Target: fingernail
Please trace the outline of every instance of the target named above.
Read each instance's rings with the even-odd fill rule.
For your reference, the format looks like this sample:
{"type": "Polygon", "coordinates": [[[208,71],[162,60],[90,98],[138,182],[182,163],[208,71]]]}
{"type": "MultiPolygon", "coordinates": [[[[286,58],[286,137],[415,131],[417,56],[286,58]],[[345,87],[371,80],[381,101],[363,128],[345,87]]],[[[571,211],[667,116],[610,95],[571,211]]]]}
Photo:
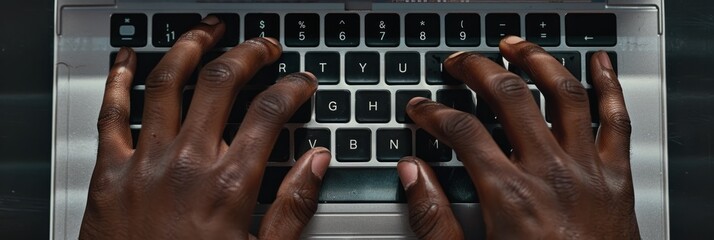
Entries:
{"type": "Polygon", "coordinates": [[[605,52],[600,52],[598,58],[598,60],[601,66],[609,70],[612,70],[613,67],[611,62],[609,58],[609,55],[605,52]]]}
{"type": "Polygon", "coordinates": [[[130,50],[126,47],[122,47],[116,56],[115,63],[120,63],[126,61],[129,57],[130,54],[129,53],[130,50]]]}
{"type": "Polygon", "coordinates": [[[398,171],[399,177],[404,187],[405,191],[415,184],[418,178],[418,167],[414,161],[410,160],[400,160],[397,167],[398,171]]]}
{"type": "Polygon", "coordinates": [[[322,149],[312,155],[311,166],[312,173],[320,179],[322,180],[325,173],[328,167],[332,157],[330,151],[326,149],[322,148],[322,149]]]}
{"type": "Polygon", "coordinates": [[[220,23],[220,19],[214,15],[208,15],[208,16],[204,18],[201,22],[206,24],[209,25],[213,26],[219,23],[220,23]]]}
{"type": "Polygon", "coordinates": [[[276,39],[268,37],[262,37],[272,43],[273,45],[280,46],[279,42],[276,39]]]}
{"type": "Polygon", "coordinates": [[[519,43],[525,41],[525,40],[517,36],[510,36],[506,38],[505,37],[504,42],[511,45],[519,43]]]}
{"type": "Polygon", "coordinates": [[[452,54],[448,57],[447,56],[447,60],[450,59],[454,58],[466,52],[462,51],[460,51],[452,54]]]}

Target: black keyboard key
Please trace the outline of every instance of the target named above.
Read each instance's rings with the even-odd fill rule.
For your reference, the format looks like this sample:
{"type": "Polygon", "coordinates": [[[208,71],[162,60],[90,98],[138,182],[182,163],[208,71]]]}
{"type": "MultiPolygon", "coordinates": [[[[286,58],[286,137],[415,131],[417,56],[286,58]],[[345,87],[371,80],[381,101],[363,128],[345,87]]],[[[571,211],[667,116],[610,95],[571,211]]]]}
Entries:
{"type": "Polygon", "coordinates": [[[617,30],[616,15],[614,14],[588,13],[575,13],[571,14],[567,14],[565,18],[566,28],[566,42],[568,46],[615,46],[617,43],[617,30]]]}
{"type": "MultiPolygon", "coordinates": [[[[596,52],[587,52],[586,55],[586,82],[589,84],[593,84],[591,65],[592,57],[596,52]]],[[[617,53],[615,52],[607,52],[609,58],[611,62],[613,69],[616,74],[618,73],[618,68],[617,53]]]]}
{"type": "Polygon", "coordinates": [[[453,52],[427,52],[425,56],[425,65],[426,67],[425,72],[425,76],[427,84],[432,85],[452,85],[461,84],[462,82],[456,79],[446,72],[444,68],[443,63],[453,52]]]}
{"type": "Polygon", "coordinates": [[[292,47],[315,47],[319,45],[320,35],[319,24],[320,18],[318,14],[287,14],[285,17],[285,45],[292,47]]]}
{"type": "Polygon", "coordinates": [[[271,37],[280,40],[280,30],[279,15],[270,13],[252,13],[245,16],[245,40],[250,39],[258,37],[271,37]]]}
{"type": "Polygon", "coordinates": [[[377,136],[376,144],[377,148],[377,158],[379,161],[396,162],[405,156],[409,156],[413,154],[412,147],[412,133],[410,129],[377,129],[377,136]]]}
{"type": "Polygon", "coordinates": [[[254,85],[261,85],[261,86],[274,84],[278,79],[289,74],[301,71],[300,70],[300,56],[298,52],[284,52],[278,60],[272,64],[263,68],[256,73],[254,77],[249,81],[249,84],[254,85]]]}
{"type": "Polygon", "coordinates": [[[516,36],[521,36],[520,29],[520,17],[518,14],[504,13],[495,13],[486,15],[486,42],[488,46],[495,47],[499,45],[501,39],[507,36],[513,35],[516,36]]]}
{"type": "Polygon", "coordinates": [[[225,25],[225,31],[222,38],[216,45],[216,47],[221,48],[228,47],[232,47],[236,46],[239,42],[240,32],[240,18],[238,14],[230,13],[217,13],[215,14],[210,14],[217,16],[225,25]]]}
{"type": "Polygon", "coordinates": [[[380,14],[372,13],[365,16],[365,42],[367,46],[374,47],[397,47],[400,43],[400,16],[397,14],[380,14]]]}
{"type": "Polygon", "coordinates": [[[194,92],[195,89],[188,89],[183,91],[183,99],[181,103],[182,113],[181,117],[182,121],[185,120],[189,110],[191,102],[193,98],[194,92]]]}
{"type": "Polygon", "coordinates": [[[147,45],[147,33],[148,29],[147,16],[144,14],[112,14],[111,18],[110,37],[111,38],[110,42],[112,47],[143,47],[147,45]]]}
{"type": "Polygon", "coordinates": [[[541,105],[540,91],[538,90],[531,90],[531,93],[533,97],[535,102],[539,109],[540,109],[541,105]]]}
{"type": "Polygon", "coordinates": [[[362,123],[386,123],[390,121],[391,107],[390,92],[386,90],[359,90],[356,92],[355,103],[355,113],[357,122],[362,123]]]}
{"type": "Polygon", "coordinates": [[[526,15],[526,39],[529,41],[542,46],[559,46],[561,37],[560,30],[560,17],[558,14],[540,13],[538,14],[530,14],[526,15]]]}
{"type": "Polygon", "coordinates": [[[189,30],[201,21],[201,15],[197,14],[154,14],[152,20],[152,42],[155,47],[171,47],[181,35],[189,30]]]}
{"type": "Polygon", "coordinates": [[[405,42],[408,47],[437,47],[440,43],[440,18],[438,14],[407,14],[405,18],[405,42]]]}
{"type": "Polygon", "coordinates": [[[145,92],[144,90],[140,90],[132,89],[130,95],[130,123],[133,124],[141,124],[142,122],[143,111],[144,105],[144,98],[145,92]]]}
{"type": "Polygon", "coordinates": [[[416,156],[427,162],[444,162],[452,160],[452,149],[447,146],[431,135],[423,129],[418,129],[416,133],[417,137],[416,142],[416,156]]]}
{"type": "Polygon", "coordinates": [[[317,122],[324,123],[345,123],[350,121],[350,92],[345,90],[321,90],[316,92],[315,97],[315,117],[317,122]]]}
{"type": "Polygon", "coordinates": [[[274,145],[268,160],[271,162],[285,162],[289,160],[290,156],[290,137],[288,129],[282,129],[278,136],[278,137],[274,145]]]}
{"type": "Polygon", "coordinates": [[[371,130],[367,129],[338,129],[336,132],[336,160],[343,162],[365,162],[371,160],[371,130]]]}
{"type": "Polygon", "coordinates": [[[494,112],[484,99],[480,97],[477,97],[476,111],[476,115],[477,117],[482,123],[487,124],[496,124],[498,123],[498,119],[495,113],[494,112]]]}
{"type": "Polygon", "coordinates": [[[508,139],[504,130],[505,129],[498,127],[500,128],[495,128],[492,133],[493,138],[496,143],[504,153],[507,157],[510,155],[513,149],[508,139]]]}
{"type": "Polygon", "coordinates": [[[294,114],[288,121],[288,123],[307,123],[311,120],[312,106],[312,101],[313,100],[309,99],[298,108],[294,114]]]}
{"type": "Polygon", "coordinates": [[[309,150],[318,147],[323,147],[329,149],[331,148],[331,133],[329,129],[319,129],[297,128],[294,133],[294,147],[295,159],[297,160],[309,150]]]}
{"type": "Polygon", "coordinates": [[[395,98],[395,118],[398,123],[413,123],[412,119],[410,118],[406,112],[406,107],[408,103],[412,98],[417,97],[423,97],[431,99],[431,92],[427,90],[397,90],[395,98]]]}
{"type": "Polygon", "coordinates": [[[233,105],[231,113],[229,115],[228,123],[241,123],[245,117],[251,104],[254,99],[263,90],[251,89],[244,89],[239,92],[233,105]]]}
{"type": "Polygon", "coordinates": [[[438,102],[448,107],[461,111],[472,114],[474,114],[476,107],[474,103],[472,91],[467,89],[442,89],[437,91],[437,102],[438,102]]]}
{"type": "Polygon", "coordinates": [[[557,60],[578,80],[582,80],[581,75],[582,75],[581,70],[582,68],[581,57],[580,53],[576,51],[577,52],[551,52],[550,54],[557,60]]]}
{"type": "Polygon", "coordinates": [[[461,13],[455,14],[451,14],[447,14],[445,18],[445,34],[446,44],[451,47],[476,47],[480,45],[481,39],[481,23],[479,14],[469,13],[461,13]]]}
{"type": "Polygon", "coordinates": [[[358,14],[327,14],[325,17],[325,44],[329,47],[355,47],[359,45],[360,41],[360,19],[358,14]]]}
{"type": "Polygon", "coordinates": [[[345,79],[348,84],[376,84],[379,82],[380,74],[380,57],[378,52],[348,52],[345,56],[345,79]]]}
{"type": "MultiPolygon", "coordinates": [[[[134,74],[134,78],[131,85],[144,85],[147,77],[154,68],[164,56],[164,52],[137,52],[136,54],[137,62],[136,69],[134,74]]],[[[110,68],[114,63],[116,58],[117,52],[112,52],[110,55],[110,68]]]]}
{"type": "Polygon", "coordinates": [[[239,124],[226,124],[226,126],[223,133],[223,140],[229,145],[231,145],[233,141],[240,126],[239,124]]]}
{"type": "Polygon", "coordinates": [[[385,79],[386,83],[391,85],[414,84],[419,84],[421,74],[420,65],[420,54],[417,52],[387,52],[385,55],[385,79]]]}
{"type": "Polygon", "coordinates": [[[130,129],[130,130],[132,138],[132,148],[135,149],[137,145],[140,133],[140,129],[135,129],[134,128],[130,129]]]}
{"type": "Polygon", "coordinates": [[[340,80],[340,56],[338,52],[309,52],[305,54],[305,70],[314,74],[318,80],[320,85],[327,84],[331,85],[338,84],[340,80]]]}

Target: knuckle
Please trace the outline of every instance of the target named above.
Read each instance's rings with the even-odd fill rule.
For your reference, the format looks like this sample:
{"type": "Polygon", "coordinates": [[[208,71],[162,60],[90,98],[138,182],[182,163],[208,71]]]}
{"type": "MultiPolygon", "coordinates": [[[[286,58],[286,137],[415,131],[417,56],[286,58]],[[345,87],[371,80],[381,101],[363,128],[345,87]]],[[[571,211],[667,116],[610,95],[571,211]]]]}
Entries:
{"type": "Polygon", "coordinates": [[[624,136],[630,136],[632,131],[631,121],[628,114],[623,112],[616,112],[609,114],[606,116],[606,120],[616,132],[624,136]]]}
{"type": "Polygon", "coordinates": [[[157,67],[151,72],[147,78],[146,83],[146,91],[160,91],[166,89],[173,89],[177,84],[176,82],[178,78],[177,74],[172,68],[168,67],[157,67]]]}
{"type": "Polygon", "coordinates": [[[430,199],[425,199],[411,205],[409,211],[409,221],[411,227],[420,239],[425,239],[429,236],[436,236],[435,233],[441,230],[437,226],[444,211],[451,211],[446,207],[438,204],[430,199]]]}
{"type": "Polygon", "coordinates": [[[556,84],[555,89],[556,93],[561,96],[566,100],[579,103],[584,103],[588,101],[587,92],[581,83],[571,77],[565,76],[560,76],[555,79],[556,84]]]}
{"type": "Polygon", "coordinates": [[[470,139],[475,136],[482,133],[477,130],[479,129],[475,123],[475,118],[470,114],[463,112],[457,112],[446,118],[441,123],[440,127],[443,132],[445,136],[449,136],[451,138],[450,140],[454,146],[458,146],[467,143],[471,143],[470,139]]]}
{"type": "Polygon", "coordinates": [[[127,112],[123,106],[116,104],[108,104],[103,107],[99,115],[97,123],[97,127],[100,133],[105,131],[110,130],[116,127],[120,124],[128,121],[127,112]]]}
{"type": "Polygon", "coordinates": [[[525,82],[516,75],[510,72],[505,72],[490,76],[491,79],[487,79],[487,81],[492,83],[491,94],[496,98],[500,98],[507,101],[518,101],[524,99],[530,95],[529,90],[525,82]]]}
{"type": "Polygon", "coordinates": [[[532,217],[537,215],[536,210],[537,205],[534,189],[521,178],[513,176],[501,176],[497,179],[494,179],[502,190],[503,198],[502,205],[505,213],[514,216],[532,217]]]}
{"type": "Polygon", "coordinates": [[[236,71],[231,65],[223,60],[214,60],[206,65],[201,71],[200,75],[201,83],[210,88],[223,88],[232,86],[235,82],[236,76],[237,76],[236,71]]]}
{"type": "Polygon", "coordinates": [[[287,209],[286,210],[290,212],[295,220],[299,221],[302,225],[306,225],[317,210],[317,201],[314,195],[309,190],[303,189],[297,189],[288,193],[289,197],[284,195],[280,196],[287,204],[287,209]]]}
{"type": "Polygon", "coordinates": [[[200,167],[200,161],[198,157],[194,156],[186,151],[185,151],[177,155],[169,165],[168,174],[170,182],[175,186],[182,188],[184,187],[185,183],[191,182],[196,179],[199,173],[200,167]]]}
{"type": "Polygon", "coordinates": [[[284,122],[289,114],[288,112],[290,108],[290,99],[288,99],[287,95],[273,91],[267,91],[262,94],[252,103],[251,108],[253,111],[262,121],[266,121],[270,123],[280,123],[284,122]]]}
{"type": "Polygon", "coordinates": [[[110,172],[105,172],[92,178],[90,185],[88,198],[92,200],[95,204],[104,205],[109,202],[112,202],[115,198],[115,190],[114,186],[116,185],[116,177],[110,172]]]}
{"type": "Polygon", "coordinates": [[[551,160],[546,166],[544,180],[549,184],[556,194],[561,202],[562,203],[568,205],[577,202],[580,194],[577,188],[577,180],[572,171],[565,165],[564,161],[556,160],[551,160]]]}

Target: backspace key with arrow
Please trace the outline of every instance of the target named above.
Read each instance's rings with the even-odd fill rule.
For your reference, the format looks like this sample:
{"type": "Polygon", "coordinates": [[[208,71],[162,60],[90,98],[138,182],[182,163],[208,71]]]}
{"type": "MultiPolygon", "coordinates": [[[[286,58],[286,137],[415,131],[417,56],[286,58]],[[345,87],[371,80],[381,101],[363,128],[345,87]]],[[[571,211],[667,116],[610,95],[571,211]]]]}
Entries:
{"type": "Polygon", "coordinates": [[[576,13],[566,15],[565,19],[566,29],[566,42],[568,46],[615,46],[617,43],[617,24],[616,15],[611,13],[576,13]]]}

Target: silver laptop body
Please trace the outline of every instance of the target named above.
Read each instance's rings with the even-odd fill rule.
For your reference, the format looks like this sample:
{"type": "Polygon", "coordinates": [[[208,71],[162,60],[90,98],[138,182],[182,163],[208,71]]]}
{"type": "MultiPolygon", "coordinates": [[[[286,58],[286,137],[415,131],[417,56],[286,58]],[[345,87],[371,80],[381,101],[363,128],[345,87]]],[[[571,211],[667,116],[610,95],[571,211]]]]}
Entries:
{"type": "MultiPolygon", "coordinates": [[[[284,47],[284,51],[300,53],[300,70],[305,70],[304,57],[307,52],[320,51],[338,52],[343,62],[346,53],[354,51],[378,52],[381,58],[389,51],[418,52],[420,56],[421,78],[418,84],[407,86],[385,84],[383,71],[378,84],[368,86],[347,84],[344,80],[344,67],[341,68],[340,83],[333,85],[321,85],[318,89],[345,89],[353,92],[365,89],[387,89],[393,94],[400,89],[429,90],[434,100],[438,90],[450,87],[426,84],[425,73],[427,52],[464,50],[488,52],[497,52],[497,48],[486,44],[486,16],[492,13],[514,13],[519,15],[521,36],[526,34],[526,15],[533,13],[556,13],[560,18],[560,45],[553,47],[544,47],[549,51],[576,51],[584,64],[587,52],[603,49],[617,54],[618,72],[633,125],[631,162],[634,180],[637,216],[643,239],[668,239],[668,212],[664,35],[664,0],[607,0],[575,1],[561,0],[483,1],[473,0],[468,3],[424,3],[372,1],[301,3],[294,1],[265,1],[257,3],[225,0],[56,0],[56,8],[53,143],[52,165],[51,238],[62,239],[77,239],[86,203],[87,190],[96,159],[97,143],[96,123],[111,55],[120,48],[111,45],[111,17],[115,14],[133,13],[146,15],[148,32],[145,46],[133,48],[138,52],[166,52],[168,48],[154,46],[152,36],[152,15],[166,13],[195,13],[204,16],[211,13],[237,13],[240,18],[240,41],[244,40],[244,17],[250,13],[275,13],[280,16],[281,32],[284,28],[283,17],[290,13],[317,13],[320,17],[320,24],[325,24],[324,18],[327,13],[357,13],[360,18],[360,27],[363,34],[365,15],[372,13],[397,13],[402,21],[399,44],[395,47],[367,47],[363,37],[357,47],[328,47],[323,40],[315,47],[284,47]],[[617,42],[615,46],[596,47],[582,46],[574,47],[566,44],[565,27],[566,15],[575,13],[610,13],[616,16],[617,42]],[[404,16],[411,13],[436,13],[442,21],[440,45],[434,47],[413,47],[405,45],[404,32],[404,16]],[[480,44],[475,47],[453,47],[444,43],[444,17],[451,13],[477,13],[480,18],[480,44]]],[[[307,239],[411,239],[415,238],[408,224],[407,204],[379,201],[334,202],[323,198],[315,216],[302,235],[307,239]]],[[[313,128],[329,129],[331,133],[331,147],[334,153],[335,131],[341,128],[358,128],[371,130],[373,140],[379,128],[404,128],[416,131],[414,126],[397,122],[393,119],[384,124],[364,124],[355,122],[353,117],[347,124],[317,123],[313,115],[308,123],[286,125],[292,135],[297,128],[313,128]]],[[[453,203],[453,209],[470,239],[480,238],[485,234],[478,203],[453,203]]],[[[397,162],[379,162],[374,151],[376,147],[373,141],[371,158],[368,162],[348,163],[332,159],[331,168],[394,168],[397,162]]],[[[459,167],[460,163],[455,156],[451,160],[431,164],[437,167],[459,167]]],[[[268,204],[259,204],[255,214],[255,224],[267,209],[268,204]]],[[[289,161],[268,164],[275,167],[292,165],[295,154],[291,152],[289,161]]],[[[587,87],[585,65],[581,64],[582,83],[587,87]]],[[[123,34],[130,37],[135,29],[123,28],[123,34]]],[[[291,138],[290,146],[297,144],[291,138]]],[[[281,43],[286,35],[281,33],[281,43]]]]}

